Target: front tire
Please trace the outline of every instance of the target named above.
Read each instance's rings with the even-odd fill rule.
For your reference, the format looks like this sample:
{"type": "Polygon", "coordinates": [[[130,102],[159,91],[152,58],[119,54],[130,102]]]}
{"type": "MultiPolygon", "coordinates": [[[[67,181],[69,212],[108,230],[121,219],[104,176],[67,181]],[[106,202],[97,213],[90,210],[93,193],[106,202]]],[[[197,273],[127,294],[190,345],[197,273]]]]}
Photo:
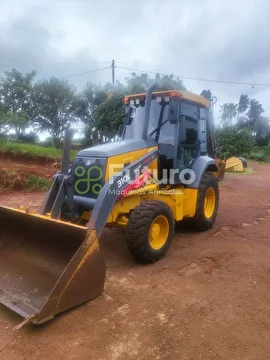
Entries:
{"type": "Polygon", "coordinates": [[[139,205],[131,212],[127,228],[127,246],[133,258],[140,263],[152,263],[161,259],[165,254],[168,249],[174,234],[174,217],[171,208],[165,203],[155,200],[146,200],[139,205]]]}

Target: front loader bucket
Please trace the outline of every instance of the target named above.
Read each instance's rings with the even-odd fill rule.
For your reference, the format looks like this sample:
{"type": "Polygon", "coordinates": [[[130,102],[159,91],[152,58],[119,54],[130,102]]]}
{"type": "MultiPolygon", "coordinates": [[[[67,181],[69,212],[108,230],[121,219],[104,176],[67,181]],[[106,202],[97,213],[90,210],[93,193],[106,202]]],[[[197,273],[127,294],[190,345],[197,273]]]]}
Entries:
{"type": "Polygon", "coordinates": [[[0,302],[20,315],[27,320],[39,325],[53,318],[57,314],[90,300],[103,293],[106,270],[104,260],[99,250],[99,245],[95,230],[51,219],[44,216],[32,214],[0,206],[0,302]]]}
{"type": "Polygon", "coordinates": [[[126,177],[132,182],[138,177],[137,172],[154,161],[159,155],[159,150],[153,150],[134,162],[128,165],[113,178],[113,182],[107,181],[103,187],[92,211],[90,220],[85,227],[55,220],[66,196],[72,210],[75,205],[71,185],[72,175],[58,174],[39,211],[43,214],[51,213],[51,217],[35,214],[0,206],[0,302],[25,318],[20,326],[31,320],[34,324],[40,324],[52,319],[55,315],[92,299],[102,294],[104,287],[106,271],[105,262],[100,252],[98,239],[102,232],[111,211],[119,195],[129,184],[125,181],[126,177]]]}

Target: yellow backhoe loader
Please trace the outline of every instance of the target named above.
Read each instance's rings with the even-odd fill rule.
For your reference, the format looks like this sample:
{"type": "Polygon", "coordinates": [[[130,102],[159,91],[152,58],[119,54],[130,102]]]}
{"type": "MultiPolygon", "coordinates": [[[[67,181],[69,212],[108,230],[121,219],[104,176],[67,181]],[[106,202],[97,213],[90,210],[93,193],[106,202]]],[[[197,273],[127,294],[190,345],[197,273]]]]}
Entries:
{"type": "Polygon", "coordinates": [[[57,314],[97,297],[103,292],[106,272],[105,263],[99,247],[99,238],[105,226],[117,226],[126,228],[127,246],[133,258],[138,262],[149,263],[155,262],[164,256],[174,235],[175,223],[187,219],[192,228],[203,231],[211,228],[215,221],[218,209],[219,195],[218,180],[223,178],[225,165],[216,155],[211,106],[212,98],[183,91],[154,91],[157,85],[153,83],[144,94],[129,95],[124,98],[125,115],[123,125],[119,129],[118,140],[86,149],[79,152],[71,166],[69,161],[71,141],[70,133],[67,133],[64,146],[61,171],[54,176],[54,181],[41,206],[38,210],[20,208],[16,209],[0,206],[0,302],[23,317],[21,325],[28,323],[41,324],[51,319],[57,314]]]}

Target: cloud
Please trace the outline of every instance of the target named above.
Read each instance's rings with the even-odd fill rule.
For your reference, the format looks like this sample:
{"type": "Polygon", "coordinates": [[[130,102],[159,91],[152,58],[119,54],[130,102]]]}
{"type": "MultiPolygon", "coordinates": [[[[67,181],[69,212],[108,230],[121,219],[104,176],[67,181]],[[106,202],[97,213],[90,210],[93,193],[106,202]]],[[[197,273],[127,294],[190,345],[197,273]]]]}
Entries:
{"type": "MultiPolygon", "coordinates": [[[[80,34],[80,38],[84,39],[84,46],[78,46],[78,41],[72,38],[72,33],[67,25],[67,30],[63,27],[54,25],[55,18],[56,14],[52,14],[51,10],[38,6],[29,7],[18,16],[10,16],[0,22],[0,49],[1,53],[0,68],[0,73],[15,68],[21,71],[26,72],[34,69],[38,71],[38,76],[43,77],[56,76],[61,77],[78,73],[85,72],[93,68],[101,67],[101,64],[96,63],[97,59],[90,51],[85,42],[86,34],[80,34]]],[[[85,83],[85,78],[79,76],[74,78],[74,83],[80,87],[85,83]]],[[[91,81],[95,82],[99,80],[99,76],[94,73],[91,77],[91,81]]]]}
{"type": "MultiPolygon", "coordinates": [[[[0,49],[1,53],[0,74],[14,67],[21,71],[37,70],[40,77],[55,76],[61,77],[109,66],[112,59],[116,60],[116,78],[122,81],[131,74],[120,66],[184,76],[254,83],[270,83],[270,3],[266,0],[249,1],[195,0],[186,1],[170,0],[137,0],[136,2],[120,0],[80,1],[43,1],[27,0],[23,2],[17,0],[11,0],[3,6],[0,16],[0,49]]],[[[258,86],[234,85],[188,80],[184,80],[185,85],[194,92],[199,92],[205,88],[210,89],[218,98],[218,106],[227,101],[237,101],[241,93],[246,93],[262,102],[268,115],[270,115],[269,88],[258,86]]],[[[111,73],[109,69],[91,74],[71,77],[68,80],[81,88],[86,81],[99,82],[111,81],[111,73]]]]}

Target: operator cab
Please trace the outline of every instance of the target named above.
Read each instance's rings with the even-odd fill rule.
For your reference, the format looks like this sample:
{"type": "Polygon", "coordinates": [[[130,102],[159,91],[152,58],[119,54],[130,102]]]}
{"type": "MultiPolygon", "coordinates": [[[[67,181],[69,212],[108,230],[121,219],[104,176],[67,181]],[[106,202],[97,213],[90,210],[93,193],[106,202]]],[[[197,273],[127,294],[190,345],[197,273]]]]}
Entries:
{"type": "MultiPolygon", "coordinates": [[[[204,97],[184,91],[172,91],[153,92],[152,97],[146,139],[152,138],[157,142],[160,153],[160,170],[165,170],[177,169],[181,170],[189,167],[193,159],[200,155],[212,155],[207,153],[207,149],[214,148],[214,143],[212,147],[207,144],[207,118],[209,115],[210,101],[204,97]]],[[[125,119],[124,124],[120,130],[122,139],[131,139],[143,137],[143,129],[145,125],[145,94],[138,94],[125,97],[125,119]]],[[[211,140],[208,135],[208,140],[211,140]]]]}

